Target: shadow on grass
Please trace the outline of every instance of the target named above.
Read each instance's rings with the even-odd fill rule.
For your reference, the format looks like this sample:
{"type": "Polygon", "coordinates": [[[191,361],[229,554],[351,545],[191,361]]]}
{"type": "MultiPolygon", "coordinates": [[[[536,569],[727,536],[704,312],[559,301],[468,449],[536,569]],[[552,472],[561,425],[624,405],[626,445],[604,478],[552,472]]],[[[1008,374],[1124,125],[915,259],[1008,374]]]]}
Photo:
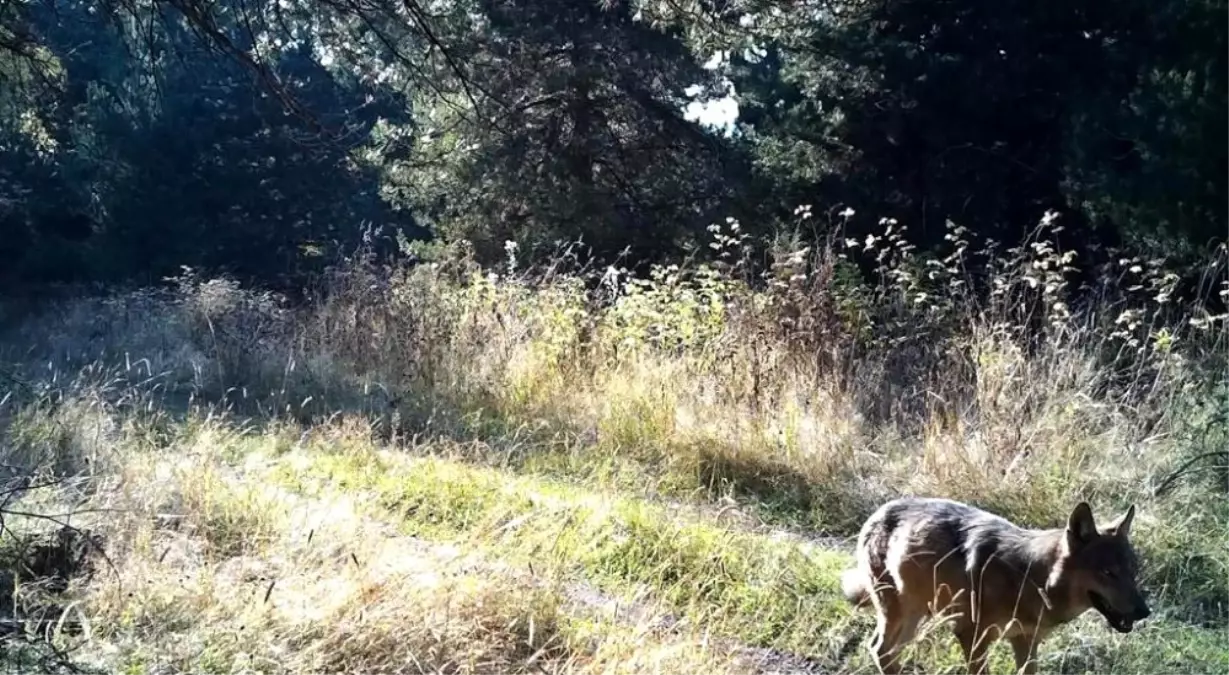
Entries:
{"type": "Polygon", "coordinates": [[[867,487],[851,468],[838,465],[808,474],[761,447],[749,449],[716,439],[641,439],[632,445],[546,411],[509,409],[497,394],[480,390],[462,392],[409,388],[394,392],[356,382],[345,391],[334,385],[327,400],[298,406],[278,406],[242,398],[233,387],[225,405],[227,413],[246,418],[253,431],[272,424],[294,423],[305,433],[345,416],[368,422],[373,442],[410,451],[426,447],[458,460],[524,474],[545,475],[564,482],[593,485],[663,498],[713,503],[733,498],[742,509],[770,526],[805,529],[813,536],[853,536],[884,495],[867,487]]]}
{"type": "Polygon", "coordinates": [[[833,467],[820,476],[811,476],[768,454],[760,452],[745,452],[729,444],[709,443],[696,450],[696,474],[699,485],[705,487],[711,500],[730,495],[750,506],[761,519],[770,524],[804,528],[819,536],[850,536],[856,534],[867,516],[877,507],[880,496],[869,490],[853,473],[850,467],[833,467]]]}

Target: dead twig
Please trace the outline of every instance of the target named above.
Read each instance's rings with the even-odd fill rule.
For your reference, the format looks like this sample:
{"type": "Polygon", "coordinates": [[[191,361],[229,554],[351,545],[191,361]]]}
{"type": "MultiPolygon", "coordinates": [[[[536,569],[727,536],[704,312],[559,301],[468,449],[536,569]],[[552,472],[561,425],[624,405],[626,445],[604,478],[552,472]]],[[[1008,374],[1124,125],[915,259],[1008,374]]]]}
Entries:
{"type": "Polygon", "coordinates": [[[1229,451],[1212,451],[1199,454],[1183,463],[1180,467],[1169,474],[1153,491],[1153,496],[1158,497],[1165,493],[1180,477],[1189,472],[1194,465],[1208,458],[1219,457],[1229,461],[1229,451]]]}

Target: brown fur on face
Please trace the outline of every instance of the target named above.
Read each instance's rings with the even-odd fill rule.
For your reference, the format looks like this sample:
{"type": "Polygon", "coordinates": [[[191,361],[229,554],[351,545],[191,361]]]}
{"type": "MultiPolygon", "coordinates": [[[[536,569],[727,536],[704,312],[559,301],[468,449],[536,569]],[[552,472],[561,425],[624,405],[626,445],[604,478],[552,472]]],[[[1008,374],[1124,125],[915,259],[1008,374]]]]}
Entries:
{"type": "Polygon", "coordinates": [[[1134,621],[1145,618],[1151,613],[1137,585],[1138,562],[1129,540],[1129,533],[1135,507],[1130,507],[1124,515],[1104,528],[1097,529],[1090,508],[1082,502],[1073,512],[1069,520],[1064,541],[1064,553],[1053,570],[1049,584],[1055,593],[1067,593],[1071,605],[1086,602],[1103,615],[1111,627],[1122,633],[1132,632],[1134,621]]]}
{"type": "Polygon", "coordinates": [[[1033,673],[1038,644],[1056,627],[1095,607],[1116,631],[1127,632],[1150,613],[1135,581],[1137,566],[1129,535],[1134,508],[1103,529],[1097,529],[1089,506],[1083,502],[1073,510],[1064,529],[1032,530],[1021,528],[1000,517],[965,504],[944,499],[906,498],[884,504],[865,522],[858,539],[857,568],[846,572],[843,581],[847,598],[856,605],[873,604],[879,621],[871,650],[882,672],[899,672],[898,653],[913,638],[922,620],[937,616],[950,620],[972,673],[984,672],[988,646],[1001,637],[1011,642],[1018,669],[1033,673]]]}

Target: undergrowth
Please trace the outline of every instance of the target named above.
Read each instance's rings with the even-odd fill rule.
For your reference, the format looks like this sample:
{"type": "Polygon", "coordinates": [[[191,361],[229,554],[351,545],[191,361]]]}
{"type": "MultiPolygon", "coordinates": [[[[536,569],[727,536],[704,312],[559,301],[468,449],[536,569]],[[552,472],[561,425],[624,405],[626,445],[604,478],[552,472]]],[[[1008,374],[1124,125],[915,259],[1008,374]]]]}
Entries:
{"type": "MultiPolygon", "coordinates": [[[[1209,257],[1206,283],[1186,294],[1161,262],[1123,256],[1104,269],[1086,269],[1049,241],[1056,223],[1048,217],[1028,243],[1011,251],[974,243],[953,226],[945,252],[919,253],[899,224],[885,220],[882,236],[806,249],[789,238],[754,242],[733,221],[713,229],[712,262],[660,267],[639,279],[618,268],[588,269],[569,248],[545,265],[523,265],[512,246],[505,266],[477,267],[463,243],[438,248],[411,265],[384,267],[361,255],[329,274],[306,305],[188,272],[170,288],[71,300],[24,317],[0,335],[0,428],[7,493],[4,537],[65,525],[102,533],[100,572],[4,610],[16,617],[35,605],[77,617],[48,644],[76,646],[74,660],[115,672],[367,672],[628,672],[647,669],[747,671],[808,665],[832,672],[865,671],[867,616],[849,610],[836,592],[836,574],[849,560],[847,541],[877,504],[893,496],[926,494],[968,501],[1030,526],[1057,526],[1078,499],[1107,514],[1136,503],[1138,544],[1157,617],[1136,635],[1115,637],[1089,615],[1042,650],[1050,670],[1216,672],[1229,665],[1219,634],[1229,627],[1229,499],[1229,405],[1224,316],[1208,312],[1227,296],[1224,249],[1209,257]]],[[[949,669],[959,663],[950,639],[924,639],[925,659],[949,669]]]]}

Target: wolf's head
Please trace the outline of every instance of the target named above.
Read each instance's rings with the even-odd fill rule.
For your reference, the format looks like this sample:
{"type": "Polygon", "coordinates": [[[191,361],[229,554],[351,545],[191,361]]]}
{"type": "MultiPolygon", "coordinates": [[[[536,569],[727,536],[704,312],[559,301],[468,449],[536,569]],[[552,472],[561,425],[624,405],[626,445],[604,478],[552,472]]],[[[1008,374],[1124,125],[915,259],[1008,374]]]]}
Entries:
{"type": "Polygon", "coordinates": [[[1096,526],[1091,509],[1087,503],[1079,503],[1068,518],[1062,555],[1052,581],[1064,587],[1074,603],[1092,607],[1102,614],[1113,629],[1122,633],[1130,633],[1135,622],[1147,618],[1150,611],[1137,583],[1137,558],[1128,537],[1135,510],[1133,505],[1116,520],[1102,528],[1096,526]]]}

